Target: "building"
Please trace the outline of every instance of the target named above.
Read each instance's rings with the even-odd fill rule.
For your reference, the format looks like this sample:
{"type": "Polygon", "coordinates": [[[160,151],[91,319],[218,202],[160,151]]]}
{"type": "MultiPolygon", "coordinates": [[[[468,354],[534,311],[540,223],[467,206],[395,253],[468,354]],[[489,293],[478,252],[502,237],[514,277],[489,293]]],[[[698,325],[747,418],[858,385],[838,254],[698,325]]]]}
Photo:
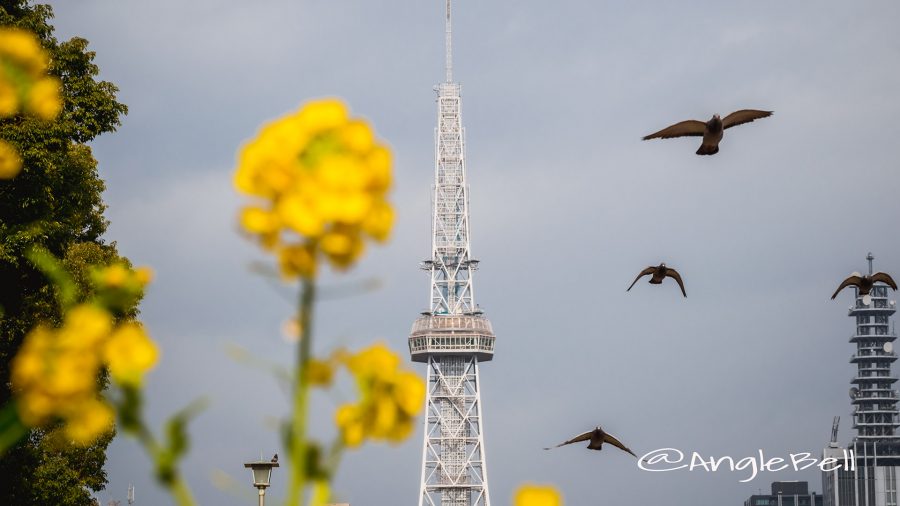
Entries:
{"type": "MultiPolygon", "coordinates": [[[[896,334],[890,321],[896,310],[896,302],[888,299],[888,286],[875,285],[870,294],[862,297],[857,292],[848,314],[854,321],[856,329],[850,340],[856,347],[856,353],[851,356],[850,362],[856,365],[857,370],[851,381],[850,395],[855,436],[846,449],[854,451],[856,461],[855,469],[838,469],[823,473],[824,506],[897,506],[897,478],[900,473],[900,441],[896,385],[897,379],[892,372],[892,365],[898,359],[893,349],[896,334]]],[[[833,434],[832,441],[823,452],[823,457],[839,457],[845,450],[836,443],[836,434],[833,434]]],[[[873,257],[871,253],[867,255],[869,276],[873,273],[873,257]]]]}
{"type": "Polygon", "coordinates": [[[430,276],[430,305],[414,323],[408,341],[411,360],[427,364],[422,466],[418,506],[490,506],[484,442],[480,392],[479,365],[493,358],[495,336],[490,323],[475,302],[473,274],[479,263],[471,255],[469,231],[469,203],[464,131],[462,127],[460,87],[452,78],[451,39],[451,0],[446,0],[445,43],[446,82],[437,85],[437,126],[435,138],[435,166],[432,205],[431,257],[423,262],[422,267],[430,276]]]}
{"type": "Polygon", "coordinates": [[[771,483],[771,494],[767,495],[751,495],[750,498],[744,501],[744,506],[823,506],[823,497],[813,492],[808,492],[808,482],[802,481],[779,481],[771,483]]]}

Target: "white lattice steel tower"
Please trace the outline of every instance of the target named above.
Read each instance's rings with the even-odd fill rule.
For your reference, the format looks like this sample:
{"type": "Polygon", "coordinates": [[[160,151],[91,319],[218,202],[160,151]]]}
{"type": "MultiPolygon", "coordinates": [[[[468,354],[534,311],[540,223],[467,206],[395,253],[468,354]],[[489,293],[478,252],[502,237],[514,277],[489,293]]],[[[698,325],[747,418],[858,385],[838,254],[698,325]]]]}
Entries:
{"type": "Polygon", "coordinates": [[[437,86],[438,124],[435,133],[435,179],[433,191],[432,256],[421,265],[431,276],[429,309],[414,322],[408,341],[412,361],[427,363],[427,391],[425,409],[423,456],[419,501],[419,506],[490,506],[484,444],[480,392],[479,363],[492,359],[495,338],[490,323],[475,303],[472,273],[479,263],[471,257],[469,234],[468,192],[465,157],[465,139],[460,110],[460,84],[453,83],[451,59],[451,0],[446,0],[446,82],[437,86]]]}

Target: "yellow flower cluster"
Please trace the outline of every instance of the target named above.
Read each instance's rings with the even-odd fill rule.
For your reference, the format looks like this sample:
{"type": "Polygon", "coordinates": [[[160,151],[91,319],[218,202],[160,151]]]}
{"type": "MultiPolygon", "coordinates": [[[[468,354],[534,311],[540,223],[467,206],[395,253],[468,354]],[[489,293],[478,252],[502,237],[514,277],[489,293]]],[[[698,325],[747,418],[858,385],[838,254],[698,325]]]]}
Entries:
{"type": "Polygon", "coordinates": [[[354,355],[347,356],[344,360],[348,369],[354,376],[361,394],[361,400],[355,404],[345,404],[338,409],[335,415],[335,420],[345,445],[349,447],[357,447],[367,438],[399,442],[406,438],[412,430],[415,415],[424,407],[425,387],[424,381],[414,373],[399,369],[400,358],[384,345],[379,343],[354,355]]]}
{"type": "Polygon", "coordinates": [[[125,289],[131,291],[139,291],[152,281],[153,273],[151,269],[146,267],[139,267],[135,269],[129,269],[124,263],[116,263],[111,265],[98,268],[92,271],[92,275],[95,286],[110,289],[125,289]]]}
{"type": "MultiPolygon", "coordinates": [[[[53,120],[63,108],[60,93],[61,86],[58,79],[47,75],[49,57],[34,34],[24,30],[12,28],[1,28],[0,33],[0,117],[11,116],[19,112],[26,112],[44,120],[53,120]]],[[[13,148],[6,142],[0,140],[0,179],[8,179],[16,176],[21,169],[22,161],[13,148]]]]}
{"type": "Polygon", "coordinates": [[[14,177],[20,172],[22,165],[22,160],[17,151],[7,142],[0,140],[0,179],[10,179],[14,177]]]}
{"type": "Polygon", "coordinates": [[[67,313],[63,324],[58,330],[39,325],[27,335],[21,349],[13,360],[11,375],[13,389],[17,397],[17,409],[21,420],[28,426],[36,427],[58,418],[64,420],[66,434],[77,443],[87,445],[110,428],[113,422],[113,410],[98,392],[98,376],[101,367],[107,366],[114,381],[123,386],[138,386],[144,373],[157,362],[158,349],[139,324],[131,323],[114,326],[112,316],[105,309],[89,304],[80,304],[67,313]]]}
{"type": "Polygon", "coordinates": [[[45,120],[53,120],[63,108],[60,96],[60,83],[58,79],[47,75],[49,56],[32,33],[24,30],[7,28],[0,30],[0,116],[9,116],[23,110],[45,120]]]}
{"type": "Polygon", "coordinates": [[[340,100],[326,99],[307,103],[296,112],[276,120],[262,128],[257,137],[244,146],[239,156],[235,185],[239,191],[259,198],[262,204],[243,207],[240,220],[243,229],[258,237],[263,247],[277,254],[283,275],[290,278],[298,276],[311,277],[315,275],[320,252],[334,267],[345,268],[353,264],[363,251],[365,236],[380,242],[388,237],[393,221],[393,211],[385,197],[391,183],[391,155],[388,149],[377,142],[368,124],[361,119],[351,118],[345,105],[340,100]]]}
{"type": "Polygon", "coordinates": [[[531,484],[527,484],[522,486],[516,491],[514,499],[514,506],[563,506],[562,497],[559,491],[553,486],[544,486],[531,484]]]}

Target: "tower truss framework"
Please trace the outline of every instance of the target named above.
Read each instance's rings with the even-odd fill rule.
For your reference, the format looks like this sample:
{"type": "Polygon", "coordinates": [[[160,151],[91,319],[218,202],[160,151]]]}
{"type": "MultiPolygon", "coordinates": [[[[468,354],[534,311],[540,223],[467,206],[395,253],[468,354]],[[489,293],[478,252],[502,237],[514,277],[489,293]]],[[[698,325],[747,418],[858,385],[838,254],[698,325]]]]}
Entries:
{"type": "Polygon", "coordinates": [[[437,85],[437,127],[435,131],[435,167],[432,200],[432,255],[421,265],[430,275],[429,308],[414,322],[408,342],[412,361],[427,364],[427,377],[419,506],[490,506],[480,390],[479,364],[493,359],[495,337],[491,325],[476,304],[472,274],[479,264],[471,256],[469,228],[469,205],[465,153],[465,133],[462,127],[460,85],[452,81],[451,48],[451,2],[446,0],[446,82],[437,85]]]}

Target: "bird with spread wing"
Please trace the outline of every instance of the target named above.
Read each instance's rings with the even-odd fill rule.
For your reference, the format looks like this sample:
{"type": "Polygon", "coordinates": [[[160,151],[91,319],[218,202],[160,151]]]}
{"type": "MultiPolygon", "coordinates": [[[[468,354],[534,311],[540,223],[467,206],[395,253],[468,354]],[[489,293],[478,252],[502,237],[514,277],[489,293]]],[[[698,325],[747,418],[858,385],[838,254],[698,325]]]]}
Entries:
{"type": "Polygon", "coordinates": [[[696,151],[696,155],[715,155],[719,150],[718,146],[723,136],[723,130],[739,125],[770,116],[774,111],[767,111],[748,109],[743,109],[732,113],[722,118],[716,113],[707,123],[697,120],[688,120],[677,123],[652,134],[645,136],[642,140],[648,140],[658,138],[664,139],[687,136],[702,136],[703,138],[700,148],[696,151]]]}
{"type": "Polygon", "coordinates": [[[603,443],[608,443],[636,457],[638,456],[616,438],[602,430],[601,426],[597,426],[596,428],[590,431],[586,432],[553,447],[543,448],[549,450],[573,443],[585,441],[589,441],[587,448],[593,450],[601,450],[603,443]]]}
{"type": "Polygon", "coordinates": [[[854,272],[842,282],[834,293],[831,298],[833,300],[843,288],[850,286],[856,286],[859,291],[858,296],[867,296],[876,282],[881,282],[886,284],[891,287],[894,291],[898,291],[898,286],[891,276],[883,272],[879,272],[869,275],[862,275],[858,272],[854,272]]]}
{"type": "Polygon", "coordinates": [[[667,267],[665,263],[662,263],[658,266],[651,266],[641,271],[626,291],[630,291],[640,278],[647,275],[653,275],[649,281],[650,284],[661,284],[666,277],[671,277],[677,282],[685,298],[686,297],[686,293],[683,281],[679,273],[673,268],[667,267]]]}

